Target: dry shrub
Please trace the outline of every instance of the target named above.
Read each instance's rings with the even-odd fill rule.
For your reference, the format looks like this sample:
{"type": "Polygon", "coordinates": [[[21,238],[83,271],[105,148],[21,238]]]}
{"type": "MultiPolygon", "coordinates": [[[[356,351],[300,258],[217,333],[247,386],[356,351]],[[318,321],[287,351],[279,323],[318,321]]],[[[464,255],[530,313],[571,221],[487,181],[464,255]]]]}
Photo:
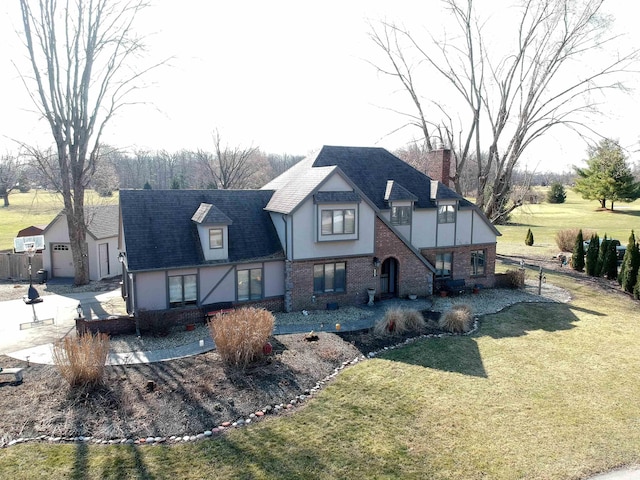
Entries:
{"type": "Polygon", "coordinates": [[[439,323],[440,328],[455,333],[464,333],[469,331],[472,326],[472,312],[470,306],[463,304],[455,305],[440,318],[439,323]]]}
{"type": "Polygon", "coordinates": [[[270,312],[264,309],[251,307],[239,309],[229,313],[215,315],[209,322],[208,326],[218,352],[224,362],[235,367],[245,368],[249,363],[263,355],[263,347],[273,332],[274,318],[270,312]]]}
{"type": "Polygon", "coordinates": [[[505,273],[507,279],[507,283],[509,287],[514,289],[523,288],[525,284],[525,275],[526,271],[523,269],[508,269],[505,273]]]}
{"type": "Polygon", "coordinates": [[[80,386],[96,386],[102,383],[106,360],[109,352],[110,344],[109,335],[102,333],[92,334],[86,333],[75,338],[65,337],[54,344],[52,354],[53,361],[56,367],[65,380],[73,387],[80,386]]]}
{"type": "Polygon", "coordinates": [[[418,310],[408,309],[396,308],[387,310],[383,319],[377,322],[374,327],[374,334],[377,336],[400,335],[409,332],[418,332],[425,328],[426,324],[424,318],[418,310]]]}
{"type": "MultiPolygon", "coordinates": [[[[560,230],[556,233],[555,238],[556,244],[561,252],[573,252],[575,246],[575,242],[578,235],[580,229],[575,228],[573,229],[568,229],[560,230]]],[[[583,229],[583,238],[587,239],[591,237],[592,231],[583,229]]]]}

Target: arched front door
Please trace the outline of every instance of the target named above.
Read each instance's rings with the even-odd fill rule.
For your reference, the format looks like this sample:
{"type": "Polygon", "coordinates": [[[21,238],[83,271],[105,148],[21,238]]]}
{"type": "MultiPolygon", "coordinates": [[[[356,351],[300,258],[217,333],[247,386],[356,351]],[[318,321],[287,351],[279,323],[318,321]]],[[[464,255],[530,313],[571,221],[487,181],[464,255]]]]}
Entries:
{"type": "Polygon", "coordinates": [[[398,273],[398,263],[396,259],[392,258],[387,258],[382,264],[380,278],[380,291],[382,296],[390,297],[397,296],[398,289],[397,285],[398,273]]]}

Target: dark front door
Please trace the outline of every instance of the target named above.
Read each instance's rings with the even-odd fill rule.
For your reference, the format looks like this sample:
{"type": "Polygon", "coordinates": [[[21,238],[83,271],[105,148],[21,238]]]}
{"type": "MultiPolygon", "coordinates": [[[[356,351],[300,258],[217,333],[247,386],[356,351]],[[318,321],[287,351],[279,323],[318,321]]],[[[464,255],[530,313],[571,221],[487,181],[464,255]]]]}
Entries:
{"type": "Polygon", "coordinates": [[[381,294],[388,297],[397,295],[397,288],[398,268],[397,261],[393,258],[388,258],[382,263],[380,276],[381,294]]]}

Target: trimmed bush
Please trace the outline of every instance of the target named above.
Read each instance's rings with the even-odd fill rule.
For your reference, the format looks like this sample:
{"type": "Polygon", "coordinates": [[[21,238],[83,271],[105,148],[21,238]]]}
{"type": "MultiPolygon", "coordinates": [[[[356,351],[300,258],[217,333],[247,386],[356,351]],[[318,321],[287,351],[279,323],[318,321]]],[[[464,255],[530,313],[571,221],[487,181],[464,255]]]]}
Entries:
{"type": "Polygon", "coordinates": [[[453,333],[465,333],[471,330],[473,322],[471,309],[468,305],[462,304],[455,305],[441,317],[439,321],[439,327],[453,333]]]}
{"type": "Polygon", "coordinates": [[[529,228],[527,232],[525,240],[525,244],[528,246],[532,246],[534,243],[534,237],[532,232],[530,228],[529,228]]]}
{"type": "Polygon", "coordinates": [[[219,314],[213,317],[208,324],[210,332],[222,361],[226,364],[234,367],[245,368],[253,361],[263,356],[263,347],[273,332],[274,318],[270,312],[264,309],[251,307],[239,309],[229,313],[219,314]]]}
{"type": "Polygon", "coordinates": [[[587,249],[586,256],[586,271],[587,275],[592,276],[598,276],[597,270],[598,268],[599,241],[599,236],[594,232],[591,236],[589,245],[587,249]]]}
{"type": "Polygon", "coordinates": [[[555,182],[551,184],[550,190],[547,193],[547,202],[555,204],[564,203],[566,199],[566,194],[565,190],[563,186],[560,182],[555,182]]]}
{"type": "Polygon", "coordinates": [[[523,288],[525,284],[525,280],[526,272],[524,269],[508,269],[505,273],[507,280],[508,286],[514,289],[523,288]]]}
{"type": "Polygon", "coordinates": [[[419,311],[411,309],[395,308],[386,310],[384,318],[376,323],[374,327],[374,335],[378,336],[401,335],[408,332],[420,332],[427,326],[423,316],[419,311]]]}
{"type": "Polygon", "coordinates": [[[584,242],[582,230],[579,231],[575,239],[575,243],[573,248],[572,257],[572,268],[577,271],[583,271],[585,266],[585,259],[584,242]]]}
{"type": "Polygon", "coordinates": [[[86,333],[76,338],[66,337],[53,344],[52,357],[54,364],[64,379],[68,382],[71,387],[92,387],[102,384],[105,365],[110,346],[109,336],[102,333],[94,334],[86,333]]]}
{"type": "Polygon", "coordinates": [[[616,245],[611,239],[608,243],[604,259],[603,270],[601,274],[610,280],[617,279],[618,270],[618,266],[616,245]]]}

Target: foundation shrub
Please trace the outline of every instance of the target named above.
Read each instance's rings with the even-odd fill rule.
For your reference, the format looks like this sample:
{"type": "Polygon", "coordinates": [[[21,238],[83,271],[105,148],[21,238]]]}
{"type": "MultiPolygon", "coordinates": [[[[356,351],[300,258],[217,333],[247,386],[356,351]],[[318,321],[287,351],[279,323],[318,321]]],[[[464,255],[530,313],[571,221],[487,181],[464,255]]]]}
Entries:
{"type": "Polygon", "coordinates": [[[394,308],[386,310],[384,318],[377,322],[374,327],[374,335],[379,336],[402,335],[408,332],[419,332],[427,326],[423,316],[419,311],[411,309],[394,308]]]}
{"type": "Polygon", "coordinates": [[[464,333],[470,331],[472,326],[472,312],[470,306],[463,304],[462,304],[452,306],[452,308],[439,318],[439,325],[441,329],[454,333],[464,333]]]}
{"type": "Polygon", "coordinates": [[[589,230],[583,230],[574,228],[572,229],[565,229],[557,231],[555,235],[555,241],[557,246],[561,252],[573,252],[576,243],[576,239],[582,230],[583,238],[589,238],[593,233],[589,230]]]}
{"type": "Polygon", "coordinates": [[[508,269],[505,273],[507,286],[514,289],[523,288],[525,284],[525,269],[508,269]]]}
{"type": "Polygon", "coordinates": [[[53,345],[52,358],[56,368],[71,387],[90,387],[102,384],[107,356],[109,352],[110,344],[109,336],[103,333],[94,334],[86,333],[75,338],[65,337],[53,345]]]}
{"type": "Polygon", "coordinates": [[[263,355],[263,347],[273,332],[274,318],[271,312],[260,308],[249,307],[236,310],[234,312],[219,314],[215,316],[209,321],[208,326],[218,352],[224,363],[230,366],[241,368],[247,367],[250,363],[263,355]]]}

